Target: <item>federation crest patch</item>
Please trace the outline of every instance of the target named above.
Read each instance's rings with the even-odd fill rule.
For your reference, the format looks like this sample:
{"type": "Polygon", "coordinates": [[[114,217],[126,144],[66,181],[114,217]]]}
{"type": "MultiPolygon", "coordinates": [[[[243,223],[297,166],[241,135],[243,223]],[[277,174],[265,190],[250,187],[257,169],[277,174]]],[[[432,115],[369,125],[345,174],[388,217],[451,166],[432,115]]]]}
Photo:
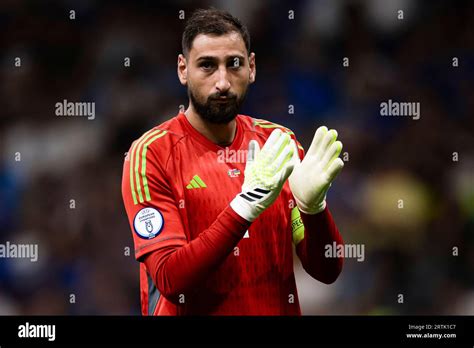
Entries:
{"type": "Polygon", "coordinates": [[[136,215],[134,219],[134,229],[137,234],[140,238],[147,239],[151,239],[159,235],[162,230],[164,224],[164,220],[162,214],[156,209],[151,207],[147,207],[140,210],[136,215]]]}
{"type": "Polygon", "coordinates": [[[234,177],[238,177],[240,174],[241,173],[240,170],[236,169],[229,169],[228,172],[228,176],[232,178],[234,177]]]}

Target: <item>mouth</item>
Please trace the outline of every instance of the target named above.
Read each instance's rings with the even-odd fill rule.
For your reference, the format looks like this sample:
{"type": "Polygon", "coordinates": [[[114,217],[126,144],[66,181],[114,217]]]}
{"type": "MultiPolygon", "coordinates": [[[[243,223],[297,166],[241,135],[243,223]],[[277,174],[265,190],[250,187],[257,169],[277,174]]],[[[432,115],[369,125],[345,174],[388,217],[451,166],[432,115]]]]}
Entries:
{"type": "Polygon", "coordinates": [[[219,103],[228,103],[230,101],[235,99],[236,98],[224,97],[220,97],[218,98],[213,98],[212,101],[219,103]]]}

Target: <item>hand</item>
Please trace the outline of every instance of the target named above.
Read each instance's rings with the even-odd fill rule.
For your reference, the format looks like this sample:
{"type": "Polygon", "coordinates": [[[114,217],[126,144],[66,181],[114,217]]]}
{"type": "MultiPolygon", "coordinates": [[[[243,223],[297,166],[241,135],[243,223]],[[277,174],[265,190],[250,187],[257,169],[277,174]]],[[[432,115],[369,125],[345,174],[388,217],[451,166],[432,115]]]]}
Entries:
{"type": "Polygon", "coordinates": [[[294,154],[296,150],[296,144],[287,133],[283,133],[280,129],[276,129],[271,134],[261,150],[261,152],[257,141],[253,140],[249,142],[249,148],[246,166],[244,174],[245,177],[241,192],[234,198],[230,204],[234,211],[242,217],[251,222],[255,220],[261,213],[273,203],[278,196],[286,180],[293,170],[296,160],[294,154]]]}
{"type": "Polygon", "coordinates": [[[337,132],[332,129],[328,131],[327,127],[323,126],[317,129],[311,145],[302,162],[296,164],[294,170],[289,178],[290,188],[296,200],[299,210],[307,214],[316,214],[324,210],[326,206],[326,194],[332,182],[344,166],[344,162],[338,157],[341,152],[343,144],[337,140],[337,132]]]}

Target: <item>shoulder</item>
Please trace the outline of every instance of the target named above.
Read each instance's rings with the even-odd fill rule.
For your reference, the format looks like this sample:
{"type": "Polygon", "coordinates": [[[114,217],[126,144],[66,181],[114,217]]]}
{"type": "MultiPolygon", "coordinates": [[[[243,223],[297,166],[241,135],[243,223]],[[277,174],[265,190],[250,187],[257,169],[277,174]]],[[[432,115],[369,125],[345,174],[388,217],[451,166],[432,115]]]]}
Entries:
{"type": "Polygon", "coordinates": [[[185,137],[185,133],[182,128],[176,116],[145,132],[132,142],[130,147],[130,151],[135,150],[154,149],[156,148],[164,150],[168,150],[183,138],[185,137]]]}
{"type": "Polygon", "coordinates": [[[266,140],[275,129],[279,129],[288,134],[295,140],[300,150],[304,150],[299,142],[298,142],[294,133],[292,130],[284,126],[264,119],[258,118],[253,117],[245,115],[238,115],[244,127],[245,132],[246,131],[252,132],[256,135],[266,140]]]}
{"type": "Polygon", "coordinates": [[[157,157],[164,161],[169,154],[173,146],[185,137],[185,132],[183,132],[177,117],[174,117],[161,124],[156,126],[140,135],[139,137],[132,142],[128,154],[130,159],[136,158],[148,158],[151,156],[157,157]]]}
{"type": "Polygon", "coordinates": [[[280,129],[284,132],[288,133],[290,135],[294,135],[294,132],[290,129],[284,126],[264,119],[258,118],[253,117],[245,115],[238,115],[246,131],[251,131],[268,136],[270,135],[272,131],[276,129],[280,129]]]}

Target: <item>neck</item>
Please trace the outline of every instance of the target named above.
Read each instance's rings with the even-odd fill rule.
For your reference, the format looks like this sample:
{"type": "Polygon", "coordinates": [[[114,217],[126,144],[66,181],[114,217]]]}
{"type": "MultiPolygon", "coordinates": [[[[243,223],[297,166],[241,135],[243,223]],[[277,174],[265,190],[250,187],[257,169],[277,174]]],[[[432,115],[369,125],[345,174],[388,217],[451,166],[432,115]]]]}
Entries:
{"type": "Polygon", "coordinates": [[[197,131],[203,135],[208,139],[214,143],[221,146],[226,146],[230,145],[233,141],[235,137],[236,131],[236,121],[235,119],[230,122],[226,124],[216,124],[208,122],[202,119],[193,108],[191,103],[188,108],[184,113],[186,117],[190,123],[197,131]]]}

